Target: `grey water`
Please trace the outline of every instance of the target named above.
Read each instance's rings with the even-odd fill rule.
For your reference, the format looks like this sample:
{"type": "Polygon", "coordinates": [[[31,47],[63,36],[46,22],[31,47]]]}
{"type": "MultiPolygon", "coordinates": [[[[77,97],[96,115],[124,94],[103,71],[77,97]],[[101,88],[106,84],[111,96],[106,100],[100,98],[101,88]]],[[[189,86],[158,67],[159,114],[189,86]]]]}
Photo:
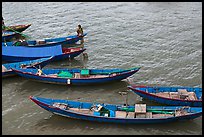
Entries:
{"type": "MultiPolygon", "coordinates": [[[[181,121],[163,124],[126,125],[105,123],[98,123],[80,120],[76,120],[57,116],[39,107],[30,100],[28,96],[37,96],[53,98],[76,100],[88,102],[96,102],[118,104],[123,104],[125,100],[118,92],[127,91],[127,85],[132,84],[142,85],[179,86],[183,86],[202,87],[202,2],[2,2],[2,16],[4,17],[5,25],[32,24],[28,29],[22,32],[32,38],[29,39],[39,39],[59,37],[75,34],[77,25],[81,24],[84,30],[88,34],[84,39],[84,46],[88,55],[88,59],[84,60],[83,56],[79,56],[72,60],[65,60],[49,64],[46,68],[76,68],[129,68],[139,66],[143,67],[137,73],[123,81],[98,85],[69,87],[69,86],[40,83],[16,76],[11,78],[2,79],[2,134],[5,135],[53,135],[120,135],[202,135],[202,117],[188,121],[181,121]]],[[[133,93],[128,91],[128,104],[132,105],[135,103],[147,103],[147,105],[159,105],[144,99],[133,93]]]]}

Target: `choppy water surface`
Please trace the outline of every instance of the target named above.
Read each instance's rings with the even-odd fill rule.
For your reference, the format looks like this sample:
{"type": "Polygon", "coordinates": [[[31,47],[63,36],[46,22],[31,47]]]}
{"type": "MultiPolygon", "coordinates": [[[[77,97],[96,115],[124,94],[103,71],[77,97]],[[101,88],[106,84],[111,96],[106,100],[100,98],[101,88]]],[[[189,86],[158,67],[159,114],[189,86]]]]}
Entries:
{"type": "MultiPolygon", "coordinates": [[[[178,2],[174,3],[131,2],[126,3],[118,2],[109,3],[101,2],[58,2],[54,3],[50,2],[15,2],[3,2],[2,10],[6,25],[33,23],[31,27],[23,32],[35,39],[42,39],[70,35],[75,33],[77,25],[81,24],[84,29],[88,34],[85,38],[86,53],[88,54],[88,60],[83,60],[80,56],[71,61],[66,60],[49,64],[47,67],[54,68],[59,67],[72,68],[76,67],[99,68],[128,68],[138,66],[142,66],[141,70],[128,79],[133,84],[146,85],[179,86],[195,86],[202,87],[202,3],[186,3],[178,2]]],[[[140,125],[127,125],[96,123],[79,120],[75,120],[54,115],[40,108],[27,98],[31,95],[46,97],[95,102],[119,104],[124,103],[124,99],[118,92],[125,90],[128,83],[125,81],[100,85],[77,87],[71,87],[59,85],[54,85],[31,81],[20,77],[2,79],[2,134],[73,134],[89,135],[93,134],[140,135],[156,135],[160,134],[164,135],[181,134],[202,134],[202,117],[191,121],[177,122],[166,124],[140,125]]],[[[128,101],[131,106],[135,103],[146,102],[134,93],[128,92],[128,101]]],[[[147,105],[155,105],[148,101],[147,105]]]]}

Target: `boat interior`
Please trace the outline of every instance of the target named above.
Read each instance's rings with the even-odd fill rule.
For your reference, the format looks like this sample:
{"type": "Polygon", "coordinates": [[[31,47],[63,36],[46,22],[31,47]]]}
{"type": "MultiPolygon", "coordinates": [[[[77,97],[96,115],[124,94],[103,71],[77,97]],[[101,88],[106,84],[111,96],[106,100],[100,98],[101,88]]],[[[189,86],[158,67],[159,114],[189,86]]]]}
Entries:
{"type": "Polygon", "coordinates": [[[190,113],[191,112],[188,112],[189,107],[187,106],[181,107],[183,108],[169,110],[161,109],[147,109],[146,104],[135,104],[135,108],[133,110],[129,111],[127,109],[125,110],[118,109],[114,110],[108,109],[99,104],[94,106],[92,106],[88,109],[86,108],[82,108],[70,107],[65,103],[53,103],[53,106],[61,109],[64,110],[87,115],[98,116],[108,117],[121,118],[128,118],[132,119],[139,118],[145,118],[149,119],[154,118],[159,118],[172,117],[186,115],[190,113]]]}
{"type": "MultiPolygon", "coordinates": [[[[196,96],[195,92],[189,92],[185,89],[178,89],[177,92],[161,92],[155,93],[157,92],[153,93],[150,93],[161,97],[163,97],[175,99],[191,100],[198,100],[197,96],[196,96]]],[[[203,99],[201,98],[200,98],[201,100],[203,99]]]]}
{"type": "Polygon", "coordinates": [[[85,78],[83,79],[92,78],[104,78],[112,76],[115,76],[116,74],[117,73],[103,74],[99,74],[101,73],[97,74],[97,73],[91,74],[90,70],[88,69],[82,69],[78,72],[72,72],[66,71],[62,71],[58,73],[52,74],[48,74],[47,76],[55,78],[59,77],[57,78],[73,78],[78,79],[85,78]]]}

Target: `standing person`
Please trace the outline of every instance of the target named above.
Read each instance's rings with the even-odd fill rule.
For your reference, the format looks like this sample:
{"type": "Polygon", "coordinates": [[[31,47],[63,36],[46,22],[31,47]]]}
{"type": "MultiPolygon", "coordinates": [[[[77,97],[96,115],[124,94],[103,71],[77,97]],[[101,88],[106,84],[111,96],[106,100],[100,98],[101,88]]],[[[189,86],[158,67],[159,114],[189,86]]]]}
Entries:
{"type": "Polygon", "coordinates": [[[79,26],[78,24],[77,32],[77,36],[83,36],[83,29],[80,24],[79,26]]]}
{"type": "Polygon", "coordinates": [[[77,36],[80,37],[81,36],[82,37],[81,40],[81,44],[85,43],[84,42],[83,35],[83,29],[80,24],[79,26],[78,24],[77,32],[77,36]]]}

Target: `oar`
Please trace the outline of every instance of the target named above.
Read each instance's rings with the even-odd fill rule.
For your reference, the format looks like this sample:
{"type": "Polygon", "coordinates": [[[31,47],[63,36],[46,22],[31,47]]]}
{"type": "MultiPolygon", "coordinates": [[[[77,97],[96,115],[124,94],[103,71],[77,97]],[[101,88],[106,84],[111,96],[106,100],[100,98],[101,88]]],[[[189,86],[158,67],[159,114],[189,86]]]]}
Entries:
{"type": "Polygon", "coordinates": [[[6,27],[5,28],[9,29],[25,37],[30,38],[30,37],[17,31],[9,27],[4,26],[6,27]]]}

